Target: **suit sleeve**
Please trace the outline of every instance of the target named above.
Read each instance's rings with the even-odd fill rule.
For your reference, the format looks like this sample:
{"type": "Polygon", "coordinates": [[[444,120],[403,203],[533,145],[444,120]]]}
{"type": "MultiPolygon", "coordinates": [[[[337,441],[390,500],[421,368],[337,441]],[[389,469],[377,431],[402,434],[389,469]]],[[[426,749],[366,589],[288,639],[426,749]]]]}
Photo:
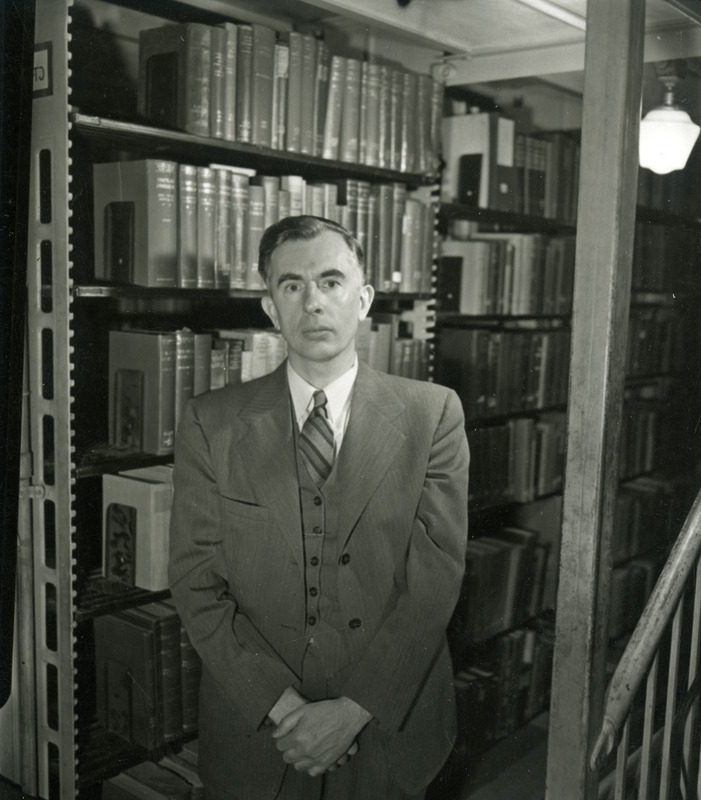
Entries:
{"type": "Polygon", "coordinates": [[[185,627],[206,668],[221,688],[223,701],[228,701],[256,728],[262,723],[273,705],[288,686],[299,685],[298,678],[281,659],[271,645],[238,607],[230,588],[225,562],[221,555],[222,534],[217,487],[207,437],[197,417],[195,406],[190,402],[176,437],[174,481],[174,499],[171,519],[169,577],[172,594],[185,627]]]}
{"type": "Polygon", "coordinates": [[[461,405],[456,395],[451,391],[446,397],[442,415],[434,433],[426,474],[414,522],[407,556],[406,587],[380,627],[342,692],[373,714],[381,728],[391,732],[400,730],[435,660],[445,644],[445,633],[460,592],[464,569],[467,538],[467,502],[469,454],[461,405]]]}

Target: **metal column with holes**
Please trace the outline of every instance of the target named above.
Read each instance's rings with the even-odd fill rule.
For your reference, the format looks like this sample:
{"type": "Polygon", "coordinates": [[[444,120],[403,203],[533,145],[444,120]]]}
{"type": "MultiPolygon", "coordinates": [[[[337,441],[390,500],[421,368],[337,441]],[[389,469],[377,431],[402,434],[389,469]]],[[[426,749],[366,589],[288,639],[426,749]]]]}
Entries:
{"type": "Polygon", "coordinates": [[[72,430],[70,227],[70,172],[68,107],[69,45],[68,23],[70,2],[63,0],[37,0],[36,15],[28,263],[28,356],[27,379],[29,394],[28,428],[32,461],[31,484],[25,490],[31,501],[36,681],[37,792],[41,798],[67,800],[76,794],[74,676],[74,550],[72,430]]]}

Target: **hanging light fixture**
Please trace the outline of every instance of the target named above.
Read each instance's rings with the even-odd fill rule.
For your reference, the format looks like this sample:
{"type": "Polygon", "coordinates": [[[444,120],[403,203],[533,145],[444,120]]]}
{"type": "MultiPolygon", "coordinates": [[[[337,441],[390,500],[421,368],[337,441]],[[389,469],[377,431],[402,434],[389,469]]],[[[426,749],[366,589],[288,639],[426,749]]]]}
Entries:
{"type": "Polygon", "coordinates": [[[676,62],[665,62],[656,66],[658,79],[665,85],[663,104],[649,111],[642,120],[640,125],[639,156],[640,166],[647,168],[658,174],[664,174],[684,168],[701,129],[694,123],[686,112],[674,104],[674,89],[686,64],[676,62]]]}

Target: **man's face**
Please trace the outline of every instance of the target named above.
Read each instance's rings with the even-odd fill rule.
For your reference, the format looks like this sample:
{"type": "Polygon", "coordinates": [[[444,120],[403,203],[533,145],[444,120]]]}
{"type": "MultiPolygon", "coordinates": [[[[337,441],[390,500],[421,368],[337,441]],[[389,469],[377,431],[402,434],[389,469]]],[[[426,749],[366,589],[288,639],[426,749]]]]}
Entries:
{"type": "Polygon", "coordinates": [[[353,364],[355,350],[355,337],[359,322],[367,316],[373,297],[373,288],[363,283],[362,273],[353,254],[340,235],[332,231],[324,231],[312,240],[289,241],[278,247],[271,256],[267,282],[269,295],[263,298],[263,308],[287,341],[290,364],[303,377],[325,375],[332,378],[341,374],[353,364]]]}

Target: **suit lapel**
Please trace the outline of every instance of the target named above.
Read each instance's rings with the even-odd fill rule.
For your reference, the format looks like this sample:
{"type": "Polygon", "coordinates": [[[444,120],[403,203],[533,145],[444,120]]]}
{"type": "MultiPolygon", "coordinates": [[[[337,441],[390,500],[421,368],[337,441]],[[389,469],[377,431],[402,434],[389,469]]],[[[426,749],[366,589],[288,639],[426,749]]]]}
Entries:
{"type": "Polygon", "coordinates": [[[344,437],[337,467],[337,479],[341,488],[341,500],[339,514],[339,531],[341,543],[345,544],[356,522],[385,474],[393,462],[397,452],[406,438],[394,421],[404,410],[404,404],[379,376],[361,363],[352,399],[350,420],[344,437]]]}
{"type": "Polygon", "coordinates": [[[289,394],[284,364],[261,383],[260,390],[247,406],[241,410],[240,417],[247,425],[247,430],[237,444],[238,451],[249,480],[263,504],[270,509],[295,554],[298,564],[303,565],[302,533],[299,509],[299,495],[289,394]]]}

